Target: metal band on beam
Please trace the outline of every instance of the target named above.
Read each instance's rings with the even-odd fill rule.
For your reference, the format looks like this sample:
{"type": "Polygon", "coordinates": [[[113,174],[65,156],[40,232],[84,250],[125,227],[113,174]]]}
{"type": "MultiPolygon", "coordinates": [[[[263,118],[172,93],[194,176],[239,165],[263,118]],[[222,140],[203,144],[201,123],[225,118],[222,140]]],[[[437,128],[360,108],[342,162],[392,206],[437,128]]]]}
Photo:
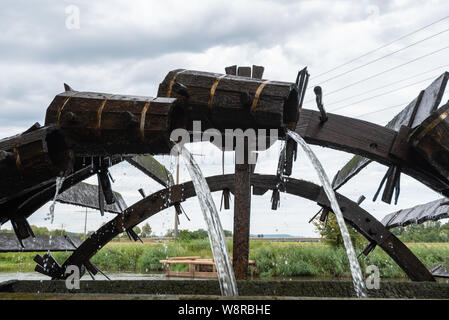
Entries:
{"type": "Polygon", "coordinates": [[[17,169],[20,171],[18,172],[22,172],[24,171],[23,168],[21,161],[21,160],[18,148],[14,146],[13,151],[16,156],[16,161],[15,161],[17,169]]]}
{"type": "Polygon", "coordinates": [[[147,111],[150,105],[150,101],[149,101],[147,102],[146,102],[143,108],[141,113],[140,126],[140,131],[142,139],[143,141],[145,137],[145,120],[147,111]]]}
{"type": "Polygon", "coordinates": [[[107,101],[116,95],[112,95],[109,97],[104,99],[101,104],[97,112],[97,129],[100,130],[101,128],[102,113],[107,101]]]}
{"type": "Polygon", "coordinates": [[[251,108],[251,112],[252,114],[255,110],[257,106],[261,94],[264,87],[271,81],[264,81],[264,82],[260,84],[256,91],[251,108]]]}
{"type": "Polygon", "coordinates": [[[186,69],[183,70],[178,72],[174,75],[169,84],[169,86],[166,97],[169,98],[171,97],[172,89],[178,75],[186,71],[186,69]]]}
{"type": "Polygon", "coordinates": [[[70,99],[78,93],[80,92],[75,92],[73,93],[65,99],[63,103],[59,108],[57,112],[57,123],[59,126],[60,122],[60,117],[63,110],[66,105],[70,99]]]}
{"type": "Polygon", "coordinates": [[[425,135],[442,121],[449,115],[449,109],[448,109],[437,118],[432,121],[418,136],[417,139],[418,141],[422,139],[425,135]]]}
{"type": "Polygon", "coordinates": [[[226,77],[226,74],[225,74],[215,79],[215,80],[212,86],[210,91],[210,95],[208,103],[208,107],[209,109],[212,108],[213,101],[216,89],[219,83],[222,78],[226,77]]]}

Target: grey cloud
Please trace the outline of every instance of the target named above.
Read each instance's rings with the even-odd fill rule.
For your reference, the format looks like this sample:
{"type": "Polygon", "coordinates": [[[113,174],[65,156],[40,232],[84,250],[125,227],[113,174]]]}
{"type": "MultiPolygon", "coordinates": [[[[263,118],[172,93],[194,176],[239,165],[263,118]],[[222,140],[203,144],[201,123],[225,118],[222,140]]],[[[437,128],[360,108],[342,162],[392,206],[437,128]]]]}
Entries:
{"type": "MultiPolygon", "coordinates": [[[[254,4],[254,9],[241,12],[231,6],[227,7],[212,6],[199,16],[183,16],[178,18],[169,12],[158,12],[157,15],[167,15],[167,19],[162,20],[163,24],[155,26],[140,26],[134,21],[120,20],[110,25],[103,25],[97,21],[100,15],[117,14],[114,3],[104,7],[103,14],[89,9],[89,2],[79,1],[81,29],[77,30],[69,30],[65,28],[65,14],[64,9],[68,2],[55,2],[39,1],[39,5],[27,6],[18,1],[6,3],[7,10],[1,14],[0,27],[4,32],[0,37],[0,46],[6,49],[0,51],[0,59],[7,60],[38,61],[42,63],[93,63],[106,60],[154,58],[168,53],[182,52],[186,53],[199,52],[218,45],[231,46],[252,43],[261,48],[265,48],[280,44],[290,35],[318,31],[330,24],[343,21],[348,22],[365,18],[366,14],[363,5],[351,5],[352,9],[341,13],[334,10],[324,16],[322,10],[326,3],[307,9],[307,2],[298,5],[294,2],[273,3],[273,12],[256,8],[264,2],[254,4]]],[[[147,18],[151,20],[153,14],[149,13],[147,18]]]]}

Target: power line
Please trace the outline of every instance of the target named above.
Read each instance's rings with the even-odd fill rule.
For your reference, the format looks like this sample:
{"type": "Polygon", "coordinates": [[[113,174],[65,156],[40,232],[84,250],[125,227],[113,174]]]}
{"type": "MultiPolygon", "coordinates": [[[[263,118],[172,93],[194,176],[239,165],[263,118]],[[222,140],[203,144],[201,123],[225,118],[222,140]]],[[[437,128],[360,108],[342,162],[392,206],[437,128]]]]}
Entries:
{"type": "Polygon", "coordinates": [[[349,100],[353,98],[359,97],[377,90],[392,86],[393,85],[412,79],[427,73],[437,70],[441,69],[441,68],[449,66],[449,64],[444,64],[446,65],[441,65],[437,67],[414,75],[397,81],[392,82],[388,84],[368,90],[358,94],[344,98],[340,100],[334,101],[331,102],[326,104],[327,106],[332,105],[349,100]]]}
{"type": "Polygon", "coordinates": [[[403,103],[391,106],[377,110],[362,114],[358,115],[356,115],[356,117],[360,117],[369,115],[385,111],[390,109],[397,108],[401,106],[404,106],[408,103],[406,102],[403,103]]]}
{"type": "MultiPolygon", "coordinates": [[[[366,78],[362,79],[350,84],[340,88],[332,91],[326,94],[326,96],[328,96],[338,92],[369,80],[381,75],[389,72],[399,68],[406,65],[410,64],[419,60],[437,53],[447,49],[449,48],[449,46],[447,46],[434,51],[433,51],[421,56],[390,68],[376,74],[370,76],[366,78]]],[[[311,100],[305,101],[308,102],[313,101],[313,99],[309,99],[311,100]]]]}
{"type": "Polygon", "coordinates": [[[403,39],[419,32],[431,26],[436,24],[449,18],[449,15],[422,27],[418,29],[400,37],[388,43],[369,51],[361,55],[346,62],[318,75],[313,77],[313,78],[317,78],[336,70],[342,67],[360,59],[368,55],[378,51],[384,48],[389,46],[394,43],[403,39]]]}
{"type": "Polygon", "coordinates": [[[433,38],[442,34],[449,31],[449,27],[447,29],[431,35],[423,39],[417,41],[404,47],[389,53],[383,56],[370,61],[366,63],[339,74],[338,74],[323,81],[317,84],[317,85],[321,85],[322,84],[341,77],[345,75],[355,71],[372,64],[400,52],[410,48],[416,45],[433,38]]]}
{"type": "Polygon", "coordinates": [[[419,84],[426,81],[431,80],[435,78],[435,76],[431,76],[433,77],[427,78],[422,80],[405,86],[395,89],[389,91],[373,96],[366,98],[363,99],[349,104],[332,109],[328,110],[330,111],[341,110],[356,104],[374,99],[379,97],[384,96],[403,89],[419,84]]]}

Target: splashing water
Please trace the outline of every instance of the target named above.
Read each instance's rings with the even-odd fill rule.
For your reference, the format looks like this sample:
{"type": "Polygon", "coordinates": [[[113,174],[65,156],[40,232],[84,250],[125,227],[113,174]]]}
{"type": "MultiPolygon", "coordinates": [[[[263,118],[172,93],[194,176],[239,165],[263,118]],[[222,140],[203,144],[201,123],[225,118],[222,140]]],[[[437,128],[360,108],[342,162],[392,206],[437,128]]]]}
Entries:
{"type": "Polygon", "coordinates": [[[366,288],[363,279],[362,273],[357,259],[355,253],[341,210],[336,198],[335,193],[327,176],[320,162],[308,144],[304,140],[302,137],[295,132],[288,130],[287,134],[292,138],[300,145],[307,155],[315,168],[319,178],[323,186],[325,192],[329,200],[339,226],[348,258],[354,286],[356,293],[358,297],[367,297],[366,288]]]}
{"type": "Polygon", "coordinates": [[[238,292],[237,285],[228,251],[223,230],[216,207],[206,180],[203,175],[198,165],[188,150],[182,147],[176,146],[178,151],[182,156],[185,161],[188,171],[192,179],[195,189],[208,229],[209,239],[216,266],[221,293],[224,296],[237,296],[238,292]]]}
{"type": "Polygon", "coordinates": [[[54,210],[56,202],[56,200],[65,178],[66,177],[62,176],[56,178],[56,186],[55,184],[56,189],[52,204],[50,205],[49,212],[47,215],[48,216],[44,219],[46,220],[50,219],[51,224],[53,224],[54,218],[54,210]]]}

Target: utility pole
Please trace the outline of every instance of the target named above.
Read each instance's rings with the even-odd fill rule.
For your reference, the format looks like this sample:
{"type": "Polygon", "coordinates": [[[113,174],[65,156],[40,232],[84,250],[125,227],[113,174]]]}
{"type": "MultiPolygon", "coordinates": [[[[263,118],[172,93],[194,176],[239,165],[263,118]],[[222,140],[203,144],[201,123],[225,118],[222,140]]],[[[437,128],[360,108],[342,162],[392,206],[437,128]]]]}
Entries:
{"type": "Polygon", "coordinates": [[[87,213],[88,215],[87,206],[86,208],[85,213],[85,217],[84,232],[84,240],[86,240],[87,236],[87,213]]]}
{"type": "Polygon", "coordinates": [[[84,240],[87,239],[87,223],[88,213],[92,213],[96,211],[88,211],[88,209],[86,206],[85,211],[74,211],[77,212],[83,212],[85,213],[84,226],[84,240]]]}

